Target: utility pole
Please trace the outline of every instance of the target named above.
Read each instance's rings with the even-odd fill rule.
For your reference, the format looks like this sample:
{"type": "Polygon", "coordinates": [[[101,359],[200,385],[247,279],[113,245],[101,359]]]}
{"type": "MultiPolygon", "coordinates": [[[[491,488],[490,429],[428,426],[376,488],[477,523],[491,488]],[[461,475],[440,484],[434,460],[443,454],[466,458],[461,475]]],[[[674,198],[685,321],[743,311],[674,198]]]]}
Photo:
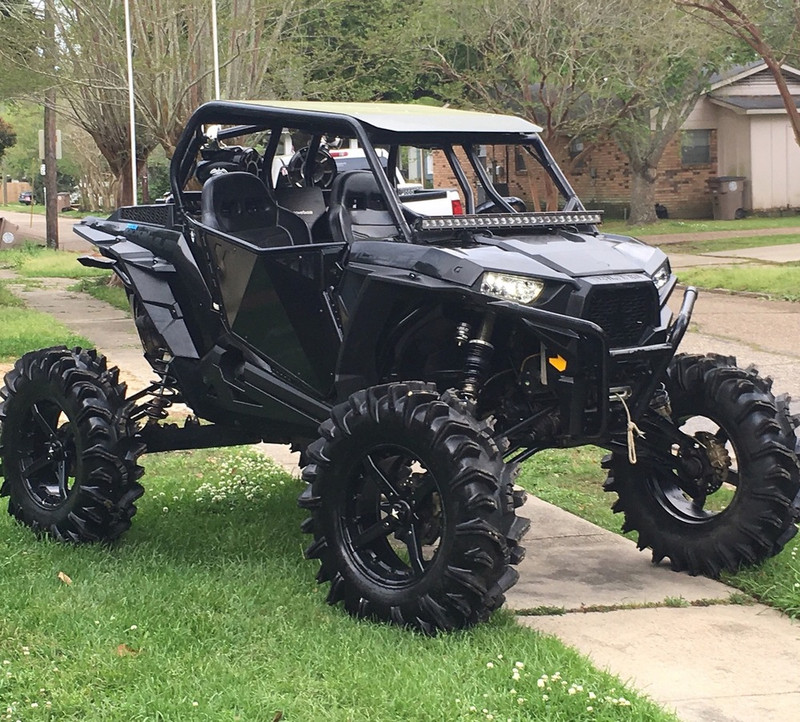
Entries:
{"type": "Polygon", "coordinates": [[[56,93],[54,87],[45,91],[44,126],[44,144],[45,148],[44,159],[45,172],[44,179],[47,247],[55,249],[59,248],[58,227],[58,197],[57,182],[55,117],[56,113],[54,108],[56,93]]]}
{"type": "MultiPolygon", "coordinates": [[[[56,153],[56,113],[55,109],[56,93],[56,85],[54,79],[50,86],[45,92],[44,115],[44,178],[47,248],[59,249],[58,226],[58,204],[56,153]]],[[[55,44],[55,23],[53,17],[52,0],[46,0],[44,7],[44,15],[47,43],[47,54],[54,62],[55,44]]],[[[55,62],[51,66],[54,70],[55,62]]]]}

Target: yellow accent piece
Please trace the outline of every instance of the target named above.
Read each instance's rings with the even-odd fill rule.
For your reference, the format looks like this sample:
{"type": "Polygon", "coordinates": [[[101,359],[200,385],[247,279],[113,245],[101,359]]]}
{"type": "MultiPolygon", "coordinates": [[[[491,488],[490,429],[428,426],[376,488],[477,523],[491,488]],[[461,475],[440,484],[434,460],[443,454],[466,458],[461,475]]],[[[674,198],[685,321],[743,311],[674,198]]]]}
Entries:
{"type": "Polygon", "coordinates": [[[564,358],[559,355],[555,357],[548,358],[548,363],[556,369],[557,371],[562,372],[566,370],[567,366],[567,362],[564,358]]]}

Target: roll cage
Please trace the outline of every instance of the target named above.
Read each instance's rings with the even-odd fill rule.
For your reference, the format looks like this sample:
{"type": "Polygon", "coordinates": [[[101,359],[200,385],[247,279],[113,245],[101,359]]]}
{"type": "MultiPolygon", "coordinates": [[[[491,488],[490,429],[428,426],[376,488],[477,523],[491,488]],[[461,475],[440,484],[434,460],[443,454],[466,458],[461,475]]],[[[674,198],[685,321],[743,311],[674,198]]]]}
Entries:
{"type": "MultiPolygon", "coordinates": [[[[170,169],[170,183],[175,204],[180,215],[188,215],[189,206],[184,195],[186,184],[190,180],[197,155],[209,139],[204,130],[207,125],[225,126],[215,134],[218,141],[259,133],[269,133],[261,167],[261,176],[268,188],[274,190],[269,170],[276,155],[283,128],[293,128],[307,132],[311,135],[304,167],[304,176],[312,179],[316,155],[324,137],[334,135],[355,138],[364,153],[384,200],[386,210],[391,214],[404,242],[419,242],[418,228],[414,227],[414,214],[403,208],[394,186],[400,146],[442,150],[463,196],[466,214],[475,214],[477,210],[475,192],[466,173],[470,170],[477,185],[501,214],[512,214],[517,211],[497,189],[477,153],[480,146],[518,145],[543,169],[562,197],[562,211],[583,211],[584,207],[532,124],[521,130],[493,130],[470,127],[441,129],[422,122],[418,127],[391,128],[367,123],[347,113],[324,110],[327,104],[320,104],[320,110],[274,106],[269,104],[215,101],[201,106],[191,117],[176,147],[170,169]],[[388,158],[380,159],[375,146],[388,146],[388,158]],[[468,163],[468,171],[459,157],[459,150],[468,163]]],[[[580,223],[579,230],[596,231],[592,224],[580,223]]]]}

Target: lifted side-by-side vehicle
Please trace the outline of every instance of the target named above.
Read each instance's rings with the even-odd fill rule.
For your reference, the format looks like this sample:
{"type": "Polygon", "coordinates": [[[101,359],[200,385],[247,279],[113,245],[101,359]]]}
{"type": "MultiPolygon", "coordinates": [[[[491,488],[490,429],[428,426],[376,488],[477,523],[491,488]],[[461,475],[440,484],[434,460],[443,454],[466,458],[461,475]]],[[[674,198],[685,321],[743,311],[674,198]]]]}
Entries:
{"type": "Polygon", "coordinates": [[[601,232],[601,213],[585,209],[529,121],[506,116],[404,105],[294,102],[214,102],[201,106],[190,119],[172,158],[169,202],[120,208],[106,220],[87,218],[75,229],[101,253],[81,262],[114,270],[128,292],[136,325],[156,382],[130,395],[101,355],[92,350],[53,348],[27,353],[6,376],[0,412],[4,494],[15,519],[56,538],[76,542],[115,539],[129,527],[141,489],[141,453],[269,441],[300,450],[306,487],[298,501],[310,514],[302,529],[313,538],[305,555],[320,561],[318,580],[329,584],[328,602],[342,602],[349,613],[431,632],[467,627],[487,618],[517,579],[527,521],[516,514],[525,494],[513,485],[517,465],[543,449],[592,444],[608,449],[606,489],[617,494],[616,508],[656,561],[668,557],[674,569],[713,576],[774,555],[795,533],[800,509],[800,477],[787,398],[773,396],[769,381],[727,357],[677,354],[697,293],[689,287],[675,316],[666,304],[677,283],[665,254],[634,239],[601,232]],[[438,217],[420,213],[425,189],[398,188],[398,171],[414,159],[435,159],[440,186],[459,186],[460,202],[438,217]],[[522,168],[535,197],[559,198],[546,211],[509,196],[508,167],[522,168]],[[339,170],[335,150],[359,147],[368,170],[339,170]],[[193,414],[181,425],[166,422],[167,408],[179,401],[193,414]],[[274,173],[290,137],[297,152],[274,173]]]}

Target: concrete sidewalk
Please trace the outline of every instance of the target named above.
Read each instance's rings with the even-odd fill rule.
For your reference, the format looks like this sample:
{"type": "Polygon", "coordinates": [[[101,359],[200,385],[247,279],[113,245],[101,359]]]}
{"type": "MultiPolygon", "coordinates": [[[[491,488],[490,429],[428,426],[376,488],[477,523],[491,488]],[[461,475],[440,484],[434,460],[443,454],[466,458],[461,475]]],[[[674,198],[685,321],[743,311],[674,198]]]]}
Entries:
{"type": "MultiPolygon", "coordinates": [[[[522,624],[558,637],[677,714],[685,722],[794,722],[800,708],[800,625],[764,605],[732,605],[733,589],[708,579],[672,573],[666,565],[652,566],[648,552],[638,552],[632,542],[533,498],[520,512],[532,519],[532,528],[526,539],[527,557],[520,566],[521,579],[508,595],[507,607],[517,611],[522,624]],[[677,599],[711,606],[673,606],[677,599]]],[[[701,294],[682,350],[701,353],[714,351],[737,356],[741,364],[758,363],[763,374],[775,377],[775,391],[787,391],[800,400],[800,308],[796,305],[728,295],[701,294]]],[[[19,287],[15,290],[30,306],[47,312],[94,342],[121,369],[133,392],[143,388],[152,378],[129,315],[65,289],[68,282],[52,282],[40,287],[19,287]]],[[[285,447],[265,446],[265,452],[296,472],[296,460],[285,447]]]]}

